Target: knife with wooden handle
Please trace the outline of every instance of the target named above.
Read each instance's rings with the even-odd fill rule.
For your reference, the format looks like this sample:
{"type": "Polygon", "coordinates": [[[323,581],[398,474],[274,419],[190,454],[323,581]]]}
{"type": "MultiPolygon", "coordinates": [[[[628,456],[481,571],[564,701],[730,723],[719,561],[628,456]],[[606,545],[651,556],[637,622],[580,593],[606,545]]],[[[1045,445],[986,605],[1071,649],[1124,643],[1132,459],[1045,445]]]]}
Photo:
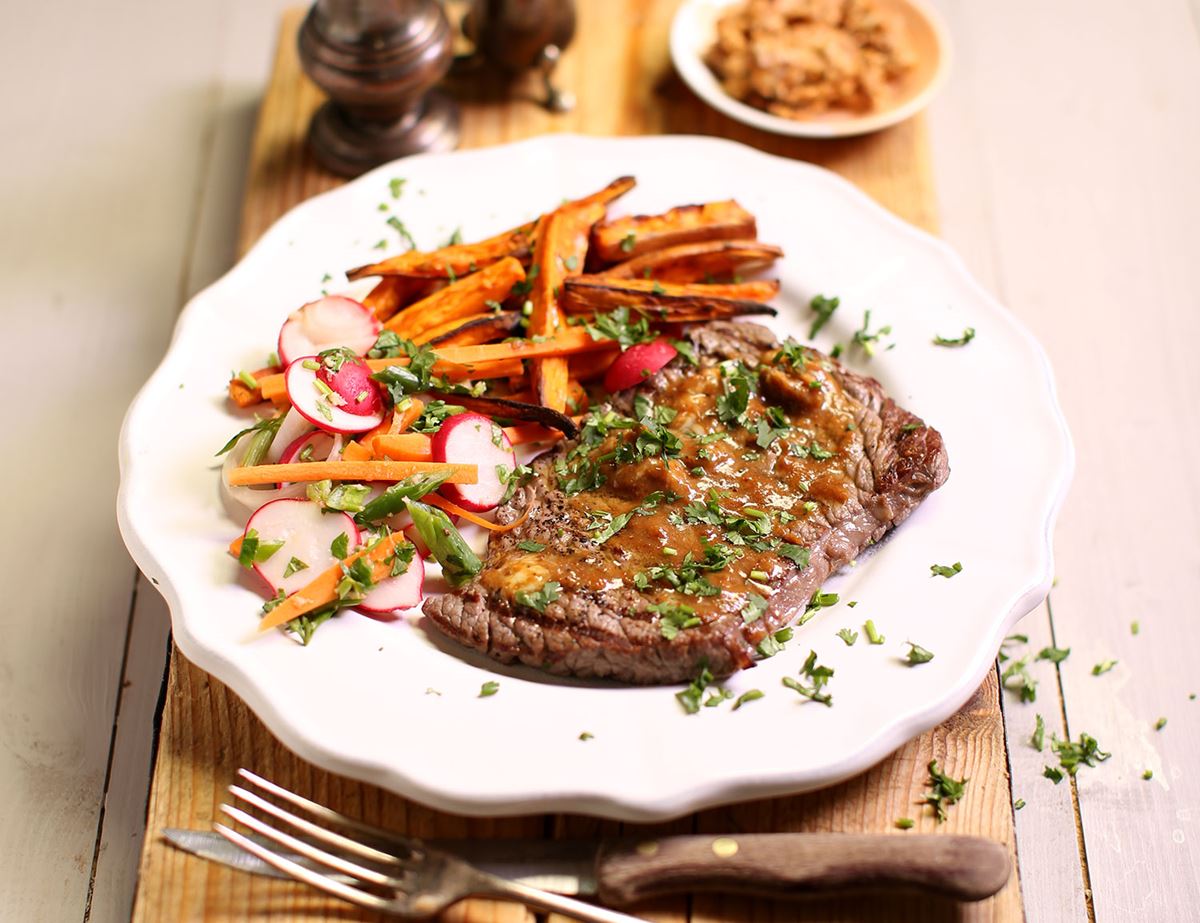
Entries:
{"type": "MultiPolygon", "coordinates": [[[[653,838],[601,840],[430,840],[428,845],[457,855],[484,872],[561,894],[594,895],[607,906],[621,907],[660,895],[703,891],[785,898],[848,890],[902,888],[932,893],[964,901],[977,901],[997,893],[1009,879],[1010,865],[1006,849],[996,842],[973,836],[898,834],[765,833],[761,834],[692,835],[653,838]]],[[[245,871],[276,877],[287,877],[210,831],[164,829],[163,838],[184,851],[245,871]]]]}

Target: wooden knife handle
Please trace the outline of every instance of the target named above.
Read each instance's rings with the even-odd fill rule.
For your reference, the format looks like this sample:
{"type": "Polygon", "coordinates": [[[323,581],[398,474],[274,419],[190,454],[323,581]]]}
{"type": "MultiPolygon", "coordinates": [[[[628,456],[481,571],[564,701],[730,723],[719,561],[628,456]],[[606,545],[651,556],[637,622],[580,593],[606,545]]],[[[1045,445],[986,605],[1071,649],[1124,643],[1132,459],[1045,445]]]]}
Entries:
{"type": "Polygon", "coordinates": [[[901,887],[933,892],[961,900],[977,901],[997,893],[1011,874],[1007,850],[996,842],[973,836],[821,834],[791,834],[740,834],[670,837],[612,841],[601,846],[596,867],[600,900],[607,904],[622,907],[653,896],[684,892],[715,891],[783,898],[837,890],[901,887]]]}

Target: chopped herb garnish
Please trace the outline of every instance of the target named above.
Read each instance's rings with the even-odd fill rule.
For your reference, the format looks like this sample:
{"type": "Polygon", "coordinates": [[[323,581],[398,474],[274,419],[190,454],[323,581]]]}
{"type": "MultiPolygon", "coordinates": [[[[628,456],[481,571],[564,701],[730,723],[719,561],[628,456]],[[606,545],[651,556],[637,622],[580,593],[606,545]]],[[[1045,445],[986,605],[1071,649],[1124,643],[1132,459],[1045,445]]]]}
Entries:
{"type": "Polygon", "coordinates": [[[936,760],[931,760],[928,766],[930,791],[925,795],[924,802],[932,807],[936,818],[939,823],[944,822],[947,817],[945,808],[950,805],[956,804],[964,795],[968,779],[955,780],[940,770],[936,760]]]}
{"type": "Polygon", "coordinates": [[[740,361],[726,361],[721,364],[722,375],[725,381],[724,392],[717,399],[716,404],[717,418],[724,423],[732,423],[745,424],[749,401],[757,386],[757,374],[740,361]]]}
{"type": "Polygon", "coordinates": [[[963,568],[961,562],[956,562],[950,566],[939,565],[935,564],[930,566],[931,576],[938,576],[950,578],[961,572],[963,568]]]}
{"type": "Polygon", "coordinates": [[[910,641],[904,642],[910,647],[906,659],[906,663],[911,666],[931,661],[934,657],[933,653],[915,643],[910,641]]]}
{"type": "Polygon", "coordinates": [[[559,598],[562,585],[556,581],[548,581],[539,589],[535,591],[528,591],[524,590],[518,591],[514,594],[514,601],[518,604],[535,610],[540,613],[544,613],[548,605],[559,598]]]}
{"type": "Polygon", "coordinates": [[[1043,717],[1037,713],[1035,729],[1031,738],[1032,747],[1041,752],[1044,748],[1045,725],[1043,717]]]}
{"type": "Polygon", "coordinates": [[[858,638],[858,633],[848,628],[842,628],[837,632],[837,636],[843,640],[847,646],[853,646],[856,642],[858,638]]]}
{"type": "Polygon", "coordinates": [[[892,329],[890,325],[886,325],[879,328],[873,333],[869,331],[871,311],[869,309],[864,311],[863,326],[853,334],[853,343],[860,346],[866,356],[870,358],[874,356],[878,345],[883,337],[891,333],[892,329]]]}
{"type": "Polygon", "coordinates": [[[349,537],[347,533],[343,532],[338,535],[331,544],[330,550],[334,557],[339,559],[343,559],[347,557],[349,553],[349,537]]]}
{"type": "Polygon", "coordinates": [[[914,820],[907,817],[897,818],[894,824],[896,828],[905,830],[910,829],[914,826],[914,820]]]}
{"type": "Polygon", "coordinates": [[[955,347],[964,346],[976,337],[975,327],[966,327],[960,337],[954,338],[946,338],[936,334],[933,342],[935,345],[947,347],[955,347]]]}
{"type": "Polygon", "coordinates": [[[254,564],[262,563],[270,559],[283,545],[284,541],[263,541],[255,529],[250,528],[243,538],[238,557],[239,565],[250,570],[254,564]]]}
{"type": "Polygon", "coordinates": [[[1118,662],[1117,660],[1106,660],[1094,665],[1091,671],[1093,676],[1099,676],[1112,670],[1118,662]]]}
{"type": "Polygon", "coordinates": [[[1064,776],[1063,772],[1056,767],[1045,765],[1043,772],[1044,777],[1050,779],[1057,785],[1063,780],[1064,776]]]}
{"type": "Polygon", "coordinates": [[[793,629],[788,626],[774,633],[765,637],[759,642],[757,649],[760,655],[764,658],[772,657],[782,651],[786,642],[790,641],[793,635],[793,629]]]}
{"type": "Polygon", "coordinates": [[[1167,717],[1159,717],[1155,723],[1154,727],[1155,731],[1160,731],[1166,726],[1167,722],[1167,717]]]}
{"type": "Polygon", "coordinates": [[[607,339],[617,340],[623,350],[635,345],[655,340],[659,334],[650,329],[648,319],[640,314],[633,320],[633,312],[627,307],[619,307],[608,313],[595,313],[591,322],[585,323],[585,328],[594,340],[607,339]]]}
{"type": "Polygon", "coordinates": [[[1056,664],[1060,663],[1068,657],[1070,653],[1070,648],[1062,649],[1050,646],[1042,649],[1038,654],[1036,660],[1047,660],[1056,664]]]}
{"type": "Polygon", "coordinates": [[[746,602],[741,611],[744,624],[750,624],[758,620],[766,611],[768,607],[768,600],[758,594],[753,592],[746,593],[746,602]]]}
{"type": "Polygon", "coordinates": [[[836,297],[828,298],[819,294],[810,299],[810,308],[816,316],[810,328],[809,339],[813,339],[830,319],[840,304],[840,299],[836,297]]]}
{"type": "Polygon", "coordinates": [[[1153,778],[1153,771],[1147,768],[1142,775],[1142,779],[1148,781],[1153,778]]]}
{"type": "Polygon", "coordinates": [[[481,698],[495,695],[499,689],[499,683],[496,681],[487,681],[481,685],[480,691],[477,697],[481,698]]]}
{"type": "Polygon", "coordinates": [[[534,553],[544,550],[546,546],[542,543],[531,540],[522,540],[517,543],[516,547],[523,551],[534,553]]]}
{"type": "Polygon", "coordinates": [[[636,235],[631,232],[624,236],[621,240],[619,246],[622,251],[627,254],[633,251],[636,241],[636,235]]]}
{"type": "Polygon", "coordinates": [[[578,739],[581,741],[585,741],[592,740],[595,736],[590,732],[584,731],[579,734],[578,739]]]}
{"type": "Polygon", "coordinates": [[[1131,622],[1130,628],[1131,634],[1135,636],[1139,634],[1140,630],[1140,625],[1139,621],[1135,620],[1131,622]]]}
{"type": "Polygon", "coordinates": [[[864,624],[864,629],[869,643],[875,645],[880,645],[884,643],[885,637],[878,632],[873,620],[867,620],[864,624]]]}
{"type": "Polygon", "coordinates": [[[1019,811],[1026,806],[1026,802],[1023,798],[1019,798],[1013,803],[1013,807],[1015,811],[1019,811]]]}
{"type": "Polygon", "coordinates": [[[402,221],[397,217],[393,215],[387,219],[387,224],[397,231],[402,240],[413,250],[417,249],[416,242],[402,221]]]}
{"type": "Polygon", "coordinates": [[[1029,657],[1025,656],[1015,661],[1006,668],[1001,677],[1001,683],[1005,688],[1018,693],[1022,702],[1032,702],[1036,700],[1036,693],[1037,681],[1027,671],[1029,657]]]}
{"type": "Polygon", "coordinates": [[[828,680],[834,676],[834,670],[825,666],[817,664],[817,654],[811,650],[809,655],[801,669],[801,676],[809,680],[808,684],[803,683],[789,676],[784,676],[781,683],[804,697],[828,706],[832,706],[832,699],[831,695],[822,691],[828,680]]]}
{"type": "Polygon", "coordinates": [[[712,683],[714,678],[707,666],[707,661],[702,659],[696,678],[683,690],[674,694],[677,700],[688,714],[694,714],[698,712],[701,704],[701,700],[708,686],[712,683]]]}
{"type": "Polygon", "coordinates": [[[1081,733],[1079,741],[1062,740],[1052,737],[1051,748],[1059,757],[1060,764],[1070,775],[1074,776],[1082,765],[1093,767],[1098,763],[1108,759],[1112,754],[1100,750],[1096,739],[1086,733],[1081,733]]]}
{"type": "Polygon", "coordinates": [[[397,199],[401,196],[406,180],[402,178],[393,178],[389,180],[389,188],[393,199],[397,199]]]}
{"type": "Polygon", "coordinates": [[[281,425],[284,414],[274,417],[258,420],[252,425],[238,432],[215,454],[219,456],[231,451],[243,436],[254,432],[255,437],[251,440],[241,461],[242,466],[252,466],[259,463],[265,455],[281,425]]]}
{"type": "Polygon", "coordinates": [[[736,711],[744,704],[748,702],[763,698],[765,694],[760,690],[756,688],[747,691],[738,696],[733,705],[731,710],[736,711]]]}
{"type": "Polygon", "coordinates": [[[297,557],[292,556],[289,561],[283,573],[284,578],[290,577],[294,574],[303,570],[308,569],[309,565],[297,557]]]}
{"type": "Polygon", "coordinates": [[[647,606],[647,610],[659,614],[660,624],[660,632],[667,641],[675,638],[680,630],[697,627],[701,624],[701,620],[695,616],[695,609],[691,606],[668,601],[647,606]]]}

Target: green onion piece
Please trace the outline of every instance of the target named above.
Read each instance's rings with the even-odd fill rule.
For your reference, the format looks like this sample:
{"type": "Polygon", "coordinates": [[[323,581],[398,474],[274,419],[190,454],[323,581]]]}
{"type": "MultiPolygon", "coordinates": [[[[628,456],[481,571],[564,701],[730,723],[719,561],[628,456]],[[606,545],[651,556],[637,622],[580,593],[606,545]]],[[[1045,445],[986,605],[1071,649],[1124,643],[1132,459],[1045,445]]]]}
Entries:
{"type": "Polygon", "coordinates": [[[864,630],[867,636],[869,643],[875,645],[879,645],[884,643],[885,637],[878,632],[873,620],[867,620],[864,625],[864,630]]]}
{"type": "Polygon", "coordinates": [[[499,689],[499,683],[496,681],[488,681],[482,684],[478,697],[489,697],[496,694],[499,689]]]}
{"type": "Polygon", "coordinates": [[[418,532],[433,556],[442,567],[443,576],[451,586],[458,587],[468,582],[482,570],[482,562],[467,544],[450,520],[442,511],[413,499],[406,499],[404,502],[418,532]]]}

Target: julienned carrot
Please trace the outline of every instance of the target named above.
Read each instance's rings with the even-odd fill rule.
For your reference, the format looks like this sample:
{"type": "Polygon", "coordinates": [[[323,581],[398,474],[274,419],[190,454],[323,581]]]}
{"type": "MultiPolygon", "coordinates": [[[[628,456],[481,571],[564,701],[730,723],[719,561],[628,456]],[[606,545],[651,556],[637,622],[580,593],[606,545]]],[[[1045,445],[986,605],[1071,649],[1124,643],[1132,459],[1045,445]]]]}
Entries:
{"type": "Polygon", "coordinates": [[[529,507],[525,509],[520,517],[508,524],[499,524],[482,518],[435,493],[425,495],[422,502],[438,507],[444,511],[458,516],[462,519],[494,532],[507,532],[521,525],[529,515],[529,507]]]}
{"type": "Polygon", "coordinates": [[[557,430],[534,423],[528,423],[504,428],[504,432],[510,442],[514,446],[533,443],[559,441],[563,435],[557,430]]]}
{"type": "Polygon", "coordinates": [[[389,428],[388,433],[403,433],[411,427],[415,421],[420,418],[425,408],[425,403],[417,398],[410,398],[410,403],[400,413],[394,423],[394,428],[389,428]]]}
{"type": "Polygon", "coordinates": [[[401,461],[432,461],[431,440],[429,436],[418,433],[402,433],[400,434],[387,434],[375,437],[371,444],[375,455],[401,461]]]}
{"type": "Polygon", "coordinates": [[[385,434],[391,432],[395,421],[394,410],[388,410],[379,426],[360,435],[358,438],[364,445],[370,446],[372,439],[376,436],[385,434]]]}
{"type": "Polygon", "coordinates": [[[250,466],[234,468],[229,475],[229,483],[233,486],[272,484],[283,482],[310,482],[323,480],[354,481],[398,481],[417,474],[435,474],[448,473],[447,483],[475,484],[478,479],[478,466],[470,464],[399,461],[335,461],[250,466]]]}
{"type": "Polygon", "coordinates": [[[343,447],[341,455],[342,461],[349,462],[360,462],[372,460],[374,456],[371,450],[366,443],[354,441],[347,441],[343,447]]]}
{"type": "Polygon", "coordinates": [[[264,617],[259,625],[259,631],[263,632],[287,623],[296,618],[335,601],[338,597],[337,589],[344,576],[343,567],[348,567],[360,558],[365,558],[371,566],[372,579],[377,582],[390,575],[391,569],[389,560],[397,543],[406,541],[403,533],[397,532],[383,538],[377,544],[354,553],[338,564],[324,571],[306,585],[293,593],[264,617]]]}

